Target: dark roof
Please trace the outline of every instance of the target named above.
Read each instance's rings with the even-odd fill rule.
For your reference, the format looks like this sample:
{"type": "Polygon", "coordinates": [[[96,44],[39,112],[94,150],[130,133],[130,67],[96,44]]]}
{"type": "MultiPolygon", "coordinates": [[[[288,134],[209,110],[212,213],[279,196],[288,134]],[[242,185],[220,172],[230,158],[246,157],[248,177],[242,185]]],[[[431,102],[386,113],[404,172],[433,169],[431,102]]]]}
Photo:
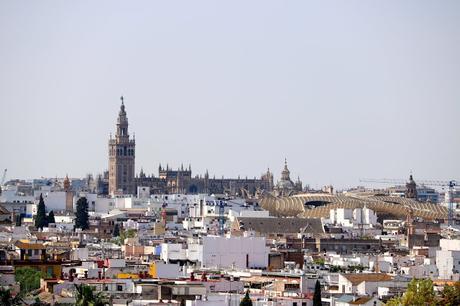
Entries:
{"type": "Polygon", "coordinates": [[[365,304],[371,300],[372,300],[373,297],[369,296],[361,296],[363,297],[359,297],[354,301],[348,303],[351,305],[361,305],[365,304]]]}
{"type": "Polygon", "coordinates": [[[9,214],[11,213],[8,209],[1,205],[0,206],[0,214],[9,214]]]}
{"type": "Polygon", "coordinates": [[[307,233],[320,234],[325,233],[320,219],[298,218],[267,218],[245,217],[237,217],[237,221],[239,225],[242,230],[252,230],[258,233],[266,234],[271,233],[296,233],[303,232],[307,233]]]}

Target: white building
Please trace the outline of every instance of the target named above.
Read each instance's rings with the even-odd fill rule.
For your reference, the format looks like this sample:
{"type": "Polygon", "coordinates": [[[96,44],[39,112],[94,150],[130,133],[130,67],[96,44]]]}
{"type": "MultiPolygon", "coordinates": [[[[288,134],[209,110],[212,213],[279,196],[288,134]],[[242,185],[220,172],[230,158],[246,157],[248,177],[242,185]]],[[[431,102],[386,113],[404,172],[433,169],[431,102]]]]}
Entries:
{"type": "Polygon", "coordinates": [[[338,281],[338,293],[350,294],[354,294],[372,296],[378,293],[378,287],[382,286],[385,287],[393,287],[395,283],[390,275],[382,273],[354,273],[344,274],[340,273],[338,281]]]}
{"type": "Polygon", "coordinates": [[[460,280],[460,240],[440,239],[440,246],[441,250],[436,251],[436,265],[438,269],[440,279],[456,280],[460,280]]]}
{"type": "Polygon", "coordinates": [[[185,261],[200,262],[202,268],[237,268],[241,269],[250,268],[266,268],[268,265],[268,260],[269,248],[266,246],[265,237],[231,237],[207,236],[202,238],[201,242],[190,240],[188,244],[172,243],[165,243],[161,244],[161,251],[160,258],[165,262],[185,261]]]}
{"type": "Polygon", "coordinates": [[[268,259],[269,249],[266,245],[265,237],[230,237],[208,236],[203,238],[203,246],[201,262],[203,268],[221,268],[225,267],[230,268],[266,268],[268,265],[268,259]]]}
{"type": "Polygon", "coordinates": [[[345,208],[336,208],[330,210],[330,216],[329,223],[339,226],[351,228],[359,227],[364,228],[373,228],[377,223],[377,217],[376,213],[372,210],[366,207],[362,208],[357,208],[353,209],[345,208]]]}
{"type": "Polygon", "coordinates": [[[450,251],[438,250],[436,253],[436,265],[438,269],[440,279],[453,280],[460,280],[460,251],[450,251]]]}

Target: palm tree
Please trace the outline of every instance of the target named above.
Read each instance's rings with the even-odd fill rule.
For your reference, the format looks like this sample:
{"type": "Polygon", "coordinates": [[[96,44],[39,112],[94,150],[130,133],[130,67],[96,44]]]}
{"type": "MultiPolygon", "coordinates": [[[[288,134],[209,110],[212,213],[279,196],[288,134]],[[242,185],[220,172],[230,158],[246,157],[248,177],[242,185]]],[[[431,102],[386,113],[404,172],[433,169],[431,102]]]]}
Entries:
{"type": "Polygon", "coordinates": [[[94,288],[88,285],[82,284],[80,285],[75,285],[76,289],[76,304],[74,305],[81,306],[103,306],[108,305],[108,303],[103,296],[101,292],[94,294],[94,288]]]}

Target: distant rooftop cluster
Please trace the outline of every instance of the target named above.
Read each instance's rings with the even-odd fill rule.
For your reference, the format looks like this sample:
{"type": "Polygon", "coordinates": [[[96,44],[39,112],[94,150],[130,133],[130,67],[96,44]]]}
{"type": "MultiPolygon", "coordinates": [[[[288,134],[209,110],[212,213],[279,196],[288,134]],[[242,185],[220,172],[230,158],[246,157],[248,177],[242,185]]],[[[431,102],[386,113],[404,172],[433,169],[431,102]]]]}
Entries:
{"type": "Polygon", "coordinates": [[[126,108],[122,99],[115,136],[109,139],[109,170],[100,175],[77,178],[68,177],[25,180],[10,180],[2,185],[0,197],[0,292],[9,305],[129,305],[226,306],[230,305],[285,306],[369,306],[400,303],[401,299],[414,297],[413,288],[426,287],[422,300],[445,301],[447,295],[460,298],[460,267],[460,230],[458,214],[460,201],[460,191],[453,184],[443,192],[416,183],[412,176],[403,184],[381,189],[358,187],[339,192],[331,185],[315,191],[298,180],[292,181],[286,159],[276,184],[269,169],[258,178],[210,178],[208,171],[202,176],[193,176],[191,165],[174,170],[168,165],[158,167],[158,175],[134,174],[136,142],[129,134],[126,108]]]}

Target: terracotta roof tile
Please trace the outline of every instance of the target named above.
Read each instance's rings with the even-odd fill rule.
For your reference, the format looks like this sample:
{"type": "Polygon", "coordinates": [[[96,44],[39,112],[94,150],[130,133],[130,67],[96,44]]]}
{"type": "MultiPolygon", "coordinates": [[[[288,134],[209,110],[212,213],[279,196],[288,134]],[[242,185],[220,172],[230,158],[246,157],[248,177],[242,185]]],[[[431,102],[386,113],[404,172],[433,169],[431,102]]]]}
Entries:
{"type": "Polygon", "coordinates": [[[390,275],[382,273],[356,273],[352,274],[340,274],[348,280],[354,285],[357,285],[364,281],[371,282],[391,281],[393,279],[390,275]]]}

